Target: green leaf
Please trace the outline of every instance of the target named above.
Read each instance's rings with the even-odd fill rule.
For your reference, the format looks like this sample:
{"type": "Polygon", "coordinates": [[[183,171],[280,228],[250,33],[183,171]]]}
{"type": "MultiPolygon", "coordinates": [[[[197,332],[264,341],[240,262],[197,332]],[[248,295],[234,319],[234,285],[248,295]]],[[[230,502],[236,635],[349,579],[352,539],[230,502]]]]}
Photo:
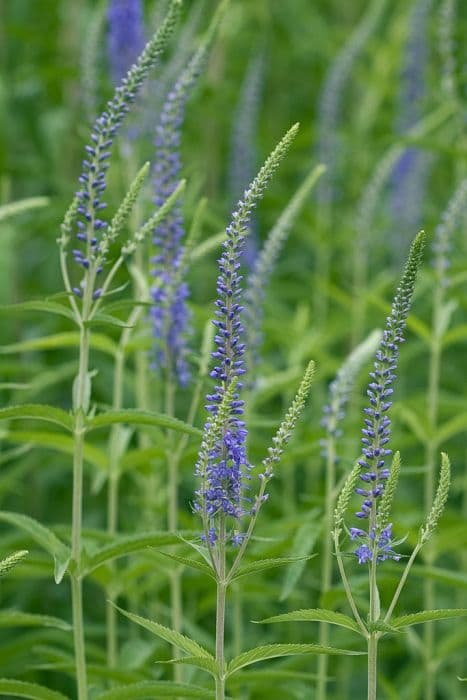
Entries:
{"type": "Polygon", "coordinates": [[[147,425],[160,427],[184,433],[198,437],[202,435],[202,431],[180,420],[167,415],[148,411],[143,411],[135,409],[126,409],[124,410],[115,410],[102,413],[90,419],[87,423],[87,429],[88,431],[118,423],[127,423],[139,425],[147,425]]]}
{"type": "Polygon", "coordinates": [[[467,616],[467,608],[462,608],[458,609],[442,609],[425,611],[409,614],[394,618],[389,622],[393,628],[399,629],[414,625],[438,620],[449,619],[467,616]]]}
{"type": "Polygon", "coordinates": [[[443,424],[438,430],[435,436],[436,445],[442,445],[454,436],[467,430],[467,413],[462,413],[455,416],[443,424]]]}
{"type": "Polygon", "coordinates": [[[215,575],[211,567],[204,563],[193,559],[172,553],[160,552],[163,556],[168,558],[185,566],[191,567],[209,576],[215,580],[215,575]]]}
{"type": "Polygon", "coordinates": [[[145,700],[149,697],[153,696],[159,698],[165,697],[174,698],[180,697],[197,698],[214,698],[215,696],[213,692],[201,687],[167,681],[142,681],[140,682],[110,689],[98,695],[95,700],[124,700],[141,698],[145,700]]]}
{"type": "MultiPolygon", "coordinates": [[[[68,455],[73,455],[74,451],[74,443],[73,438],[67,435],[59,434],[52,432],[30,431],[9,431],[1,437],[10,442],[23,444],[25,443],[55,450],[68,455]]],[[[103,451],[93,445],[85,444],[84,449],[84,459],[88,462],[103,470],[108,470],[108,457],[103,451]]]]}
{"type": "Polygon", "coordinates": [[[205,649],[195,641],[184,635],[176,631],[150,620],[124,610],[117,606],[115,606],[118,610],[130,620],[146,629],[152,633],[168,642],[182,651],[190,655],[199,657],[200,656],[209,659],[213,659],[212,655],[205,649]]]}
{"type": "MultiPolygon", "coordinates": [[[[32,338],[0,347],[0,354],[15,354],[25,352],[40,350],[50,350],[61,349],[67,347],[79,347],[80,339],[80,333],[75,331],[71,331],[38,338],[32,338]]],[[[105,335],[94,333],[91,336],[90,345],[92,349],[114,356],[117,351],[117,345],[105,335]]]]}
{"type": "Polygon", "coordinates": [[[55,566],[55,579],[56,583],[60,583],[67,569],[71,554],[70,548],[57,538],[55,534],[50,530],[37,521],[25,515],[6,511],[0,511],[0,519],[11,524],[26,532],[33,540],[53,557],[55,566]]]}
{"type": "Polygon", "coordinates": [[[50,199],[47,197],[38,196],[40,197],[31,197],[4,204],[0,206],[0,222],[6,219],[17,215],[32,209],[42,208],[49,205],[50,199]]]}
{"type": "Polygon", "coordinates": [[[217,677],[219,674],[219,667],[216,661],[213,657],[197,656],[186,656],[179,659],[172,659],[168,661],[163,661],[159,663],[164,663],[183,664],[190,665],[200,669],[204,670],[209,673],[214,677],[217,677]]]}
{"type": "Polygon", "coordinates": [[[344,614],[324,609],[303,609],[267,618],[258,622],[261,624],[283,622],[298,622],[307,621],[326,622],[343,627],[361,634],[361,630],[355,621],[350,617],[344,614]]]}
{"type": "MultiPolygon", "coordinates": [[[[311,554],[316,541],[321,531],[322,526],[322,522],[317,522],[316,519],[319,511],[316,510],[311,513],[297,530],[295,534],[292,546],[292,555],[298,557],[304,557],[311,554]]],[[[287,567],[284,577],[282,589],[280,597],[280,601],[285,600],[291,594],[299,580],[305,568],[306,559],[299,560],[287,567]]]]}
{"type": "Polygon", "coordinates": [[[72,628],[70,624],[64,620],[55,617],[37,614],[27,613],[14,610],[5,610],[0,612],[0,628],[17,627],[50,627],[66,631],[70,631],[72,628]]]}
{"type": "Polygon", "coordinates": [[[271,558],[254,561],[240,568],[236,574],[231,578],[234,580],[260,571],[264,571],[269,569],[283,566],[297,562],[306,561],[314,558],[316,554],[312,555],[283,557],[281,558],[271,558]]]}
{"type": "Polygon", "coordinates": [[[14,697],[27,698],[31,700],[69,700],[69,698],[61,693],[49,689],[43,686],[33,683],[26,682],[7,679],[0,679],[0,695],[5,695],[9,697],[14,697]]]}
{"type": "Polygon", "coordinates": [[[0,420],[15,419],[35,419],[57,424],[71,431],[73,428],[73,419],[71,415],[61,409],[47,405],[37,404],[24,404],[0,409],[0,420]]]}
{"type": "Polygon", "coordinates": [[[232,659],[228,666],[228,675],[231,675],[240,669],[258,662],[273,658],[295,655],[310,654],[351,655],[361,655],[365,652],[346,650],[314,644],[292,644],[272,644],[258,647],[243,653],[232,659]]]}
{"type": "Polygon", "coordinates": [[[129,326],[127,322],[117,317],[110,314],[101,312],[97,312],[90,320],[85,322],[86,327],[93,328],[97,326],[111,327],[126,328],[131,328],[134,326],[129,326]]]}
{"type": "Polygon", "coordinates": [[[103,547],[93,554],[88,556],[84,568],[84,573],[89,574],[100,566],[112,560],[149,548],[177,544],[179,543],[178,535],[167,532],[156,532],[124,537],[114,542],[103,547]]]}
{"type": "Polygon", "coordinates": [[[59,303],[46,300],[33,300],[20,303],[7,305],[0,305],[0,314],[4,314],[33,311],[44,312],[62,316],[72,320],[74,320],[74,316],[70,308],[59,303]]]}

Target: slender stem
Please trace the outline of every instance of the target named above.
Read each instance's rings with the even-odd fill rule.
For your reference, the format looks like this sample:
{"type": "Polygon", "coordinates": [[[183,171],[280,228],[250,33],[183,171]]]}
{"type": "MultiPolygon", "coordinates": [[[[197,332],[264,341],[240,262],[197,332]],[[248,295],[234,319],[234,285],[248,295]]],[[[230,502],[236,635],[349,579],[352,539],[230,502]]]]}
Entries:
{"type": "Polygon", "coordinates": [[[390,605],[385,616],[384,620],[385,624],[389,622],[392,614],[397,603],[408,576],[411,568],[417,555],[421,548],[421,545],[418,543],[414,549],[407,563],[403,573],[400,579],[396,590],[390,605]]]}
{"type": "MultiPolygon", "coordinates": [[[[436,465],[435,454],[436,450],[435,441],[435,434],[437,426],[438,415],[442,333],[441,324],[441,317],[444,298],[443,290],[438,281],[435,287],[433,301],[432,333],[430,351],[427,404],[428,423],[430,433],[425,452],[426,472],[424,492],[425,511],[429,512],[433,502],[435,490],[435,471],[436,465]]],[[[432,622],[428,622],[424,627],[425,665],[425,700],[435,700],[435,681],[434,670],[431,664],[434,652],[434,626],[432,622]]],[[[436,597],[434,580],[428,579],[424,581],[424,610],[434,609],[436,597]]],[[[434,564],[433,551],[429,546],[427,553],[427,564],[434,564]]]]}
{"type": "Polygon", "coordinates": [[[338,536],[335,532],[334,535],[335,553],[340,574],[348,602],[355,619],[361,630],[364,637],[368,639],[368,632],[359,613],[351,591],[350,583],[349,583],[343,563],[338,540],[338,536]]]}
{"type": "Polygon", "coordinates": [[[82,506],[83,496],[83,461],[85,426],[85,419],[88,408],[86,404],[86,386],[88,379],[89,349],[89,330],[83,322],[80,322],[80,351],[78,376],[75,381],[74,412],[75,416],[74,427],[73,485],[72,508],[72,558],[74,566],[70,574],[73,618],[73,630],[78,700],[87,700],[87,683],[84,630],[82,597],[81,562],[82,506]]]}
{"type": "Polygon", "coordinates": [[[377,586],[376,572],[377,560],[377,547],[375,543],[373,547],[372,559],[369,570],[370,608],[369,612],[370,632],[367,643],[368,647],[367,664],[368,662],[368,700],[376,700],[377,696],[377,653],[378,633],[374,631],[373,626],[378,620],[380,616],[380,611],[379,594],[377,586]]]}
{"type": "Polygon", "coordinates": [[[378,636],[376,632],[371,632],[368,639],[368,700],[377,700],[377,652],[378,636]]]}
{"type": "MultiPolygon", "coordinates": [[[[335,467],[336,455],[335,442],[332,436],[328,436],[326,447],[326,472],[324,528],[324,537],[321,568],[321,595],[325,594],[329,591],[332,581],[332,547],[331,532],[334,500],[333,496],[335,488],[335,467]]],[[[328,654],[320,654],[318,660],[318,665],[317,700],[325,700],[327,694],[328,654]]],[[[329,625],[322,621],[319,626],[319,644],[323,646],[327,646],[329,642],[329,625]]]]}
{"type": "Polygon", "coordinates": [[[219,674],[216,678],[216,700],[225,700],[225,664],[224,649],[225,627],[225,610],[227,583],[225,575],[226,571],[225,534],[225,517],[221,516],[219,532],[218,559],[217,594],[216,607],[216,660],[219,670],[219,674]]]}

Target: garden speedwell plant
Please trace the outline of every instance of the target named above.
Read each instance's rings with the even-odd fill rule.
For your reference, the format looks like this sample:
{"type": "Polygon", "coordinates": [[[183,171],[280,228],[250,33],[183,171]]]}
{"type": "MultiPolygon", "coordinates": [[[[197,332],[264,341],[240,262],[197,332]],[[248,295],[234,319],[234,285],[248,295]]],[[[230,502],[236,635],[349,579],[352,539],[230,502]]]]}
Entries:
{"type": "Polygon", "coordinates": [[[404,558],[396,549],[405,539],[394,540],[390,518],[391,510],[400,472],[400,454],[396,451],[390,469],[386,465],[386,458],[392,453],[389,448],[391,423],[388,413],[392,405],[393,384],[395,379],[400,345],[404,340],[403,335],[412,300],[417,272],[420,265],[425,242],[425,232],[420,232],[412,244],[406,266],[396,294],[376,356],[368,390],[369,406],[364,409],[365,415],[362,442],[362,455],[347,478],[337,500],[332,531],[328,535],[333,539],[336,559],[349,605],[354,619],[343,614],[321,609],[301,610],[268,618],[262,622],[308,621],[326,622],[352,630],[362,635],[367,642],[368,654],[368,700],[377,700],[377,651],[380,638],[388,634],[393,634],[419,623],[467,615],[467,609],[428,610],[399,617],[392,616],[417,554],[428,541],[436,528],[445,506],[450,484],[450,463],[447,455],[442,452],[439,484],[429,513],[419,532],[417,543],[401,573],[399,582],[386,611],[382,612],[377,576],[378,564],[391,559],[399,562],[404,558]],[[341,536],[344,530],[358,546],[353,550],[359,564],[368,568],[369,609],[366,619],[358,608],[345,567],[341,547],[341,536]],[[354,492],[364,499],[355,516],[367,527],[345,527],[345,516],[354,492]],[[363,487],[356,485],[363,480],[363,487]]]}
{"type": "Polygon", "coordinates": [[[274,438],[267,457],[263,460],[258,492],[252,497],[247,483],[251,480],[252,467],[246,453],[247,428],[243,420],[244,402],[241,397],[242,379],[246,372],[243,357],[245,352],[240,262],[252,212],[268,183],[287,151],[299,128],[296,124],[286,134],[271,154],[238,204],[227,231],[220,260],[217,285],[215,350],[211,353],[216,364],[209,375],[215,380],[214,390],[206,396],[209,418],[205,425],[196,471],[200,484],[196,492],[193,508],[201,516],[204,546],[193,544],[206,563],[168,554],[179,562],[201,570],[216,581],[216,631],[215,656],[194,641],[157,623],[122,610],[127,617],[171,643],[187,655],[174,661],[194,665],[211,673],[215,680],[216,700],[224,700],[226,679],[241,669],[264,659],[299,654],[336,654],[353,652],[318,645],[278,644],[257,647],[241,654],[227,663],[224,650],[226,596],[229,585],[239,577],[292,562],[294,557],[260,560],[241,568],[242,561],[251,538],[261,506],[269,498],[266,489],[305,404],[314,373],[314,363],[310,362],[294,399],[274,438]],[[230,557],[230,547],[234,548],[230,557]]]}

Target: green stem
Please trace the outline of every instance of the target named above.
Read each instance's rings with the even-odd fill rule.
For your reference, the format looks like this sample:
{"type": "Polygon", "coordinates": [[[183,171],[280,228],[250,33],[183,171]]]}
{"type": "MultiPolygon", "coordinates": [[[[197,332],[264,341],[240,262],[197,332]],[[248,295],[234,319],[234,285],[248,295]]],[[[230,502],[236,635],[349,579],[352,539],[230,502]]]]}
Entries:
{"type": "MultiPolygon", "coordinates": [[[[424,493],[425,511],[430,512],[435,494],[435,483],[436,455],[435,434],[437,427],[439,399],[439,390],[442,342],[441,327],[441,317],[444,298],[443,290],[438,281],[435,288],[433,302],[432,332],[430,352],[427,405],[428,422],[430,434],[425,453],[426,471],[424,493]]],[[[435,700],[435,680],[434,669],[431,663],[434,653],[434,626],[432,622],[427,622],[424,628],[425,664],[425,700],[435,700]]],[[[436,594],[434,581],[427,578],[424,582],[424,609],[430,610],[435,608],[436,594]]],[[[426,560],[428,565],[434,565],[434,560],[431,548],[428,548],[426,560]]]]}
{"type": "Polygon", "coordinates": [[[349,581],[348,580],[344,566],[340,549],[337,533],[334,533],[335,554],[341,578],[349,605],[356,621],[359,626],[364,637],[367,638],[368,636],[367,630],[360,615],[354,599],[352,593],[349,581]]]}
{"type": "MultiPolygon", "coordinates": [[[[321,595],[325,595],[330,589],[332,582],[332,546],[331,533],[333,513],[335,484],[336,477],[335,472],[336,451],[334,439],[330,436],[327,441],[326,452],[326,472],[324,528],[324,537],[321,568],[321,595]]],[[[318,665],[317,700],[325,700],[327,695],[328,654],[320,654],[318,660],[318,665]]],[[[319,644],[326,647],[329,643],[329,627],[327,623],[321,622],[319,626],[319,644]]]]}
{"type": "Polygon", "coordinates": [[[378,633],[374,631],[373,627],[380,617],[380,611],[379,594],[377,586],[376,572],[377,560],[377,548],[375,544],[373,548],[372,557],[369,573],[370,603],[369,617],[370,627],[370,633],[368,637],[368,654],[367,658],[368,666],[368,700],[376,700],[377,696],[377,653],[378,633]]]}
{"type": "Polygon", "coordinates": [[[216,678],[216,700],[225,700],[225,660],[224,649],[225,627],[225,610],[227,585],[226,576],[225,529],[225,517],[221,516],[219,535],[218,558],[217,592],[216,607],[216,661],[220,672],[216,678]]]}
{"type": "Polygon", "coordinates": [[[89,329],[84,325],[84,318],[80,325],[80,351],[78,376],[75,381],[74,412],[75,417],[74,426],[73,486],[72,507],[72,554],[73,568],[70,574],[73,618],[73,631],[77,688],[78,700],[87,700],[87,683],[84,630],[82,598],[81,557],[82,512],[83,490],[83,461],[85,426],[85,419],[88,408],[86,404],[86,387],[88,380],[89,348],[89,329]]]}

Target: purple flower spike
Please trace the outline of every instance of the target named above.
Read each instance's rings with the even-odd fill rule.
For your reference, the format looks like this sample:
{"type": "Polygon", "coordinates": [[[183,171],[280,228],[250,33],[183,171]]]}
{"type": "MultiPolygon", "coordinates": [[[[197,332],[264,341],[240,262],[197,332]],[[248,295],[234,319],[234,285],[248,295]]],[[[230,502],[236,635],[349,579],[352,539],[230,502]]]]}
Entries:
{"type": "Polygon", "coordinates": [[[141,0],[111,0],[108,10],[109,30],[109,55],[113,80],[115,84],[120,82],[143,49],[144,43],[144,32],[143,9],[141,0]]]}
{"type": "Polygon", "coordinates": [[[387,446],[390,439],[390,419],[387,414],[392,404],[388,399],[392,394],[399,353],[399,346],[404,340],[403,335],[412,299],[417,271],[420,264],[424,245],[425,233],[421,232],[412,244],[408,260],[388,317],[382,339],[377,350],[374,365],[374,371],[370,373],[371,380],[367,392],[370,406],[364,409],[365,415],[362,442],[362,457],[358,463],[362,470],[360,476],[366,487],[356,489],[356,493],[365,497],[360,509],[356,514],[357,518],[369,520],[368,531],[363,533],[360,529],[352,528],[350,537],[359,539],[361,543],[355,552],[360,563],[370,562],[376,550],[377,562],[396,557],[390,548],[391,538],[391,526],[387,526],[380,533],[378,542],[376,542],[375,526],[379,500],[384,491],[385,484],[391,472],[385,465],[385,458],[392,452],[387,446]]]}

